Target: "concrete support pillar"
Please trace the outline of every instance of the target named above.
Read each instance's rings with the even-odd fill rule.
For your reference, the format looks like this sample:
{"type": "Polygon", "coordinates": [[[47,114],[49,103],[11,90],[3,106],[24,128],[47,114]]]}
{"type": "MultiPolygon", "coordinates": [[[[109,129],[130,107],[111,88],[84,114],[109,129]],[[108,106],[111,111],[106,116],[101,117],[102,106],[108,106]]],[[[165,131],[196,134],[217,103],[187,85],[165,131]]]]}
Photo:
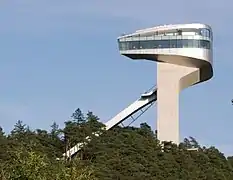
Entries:
{"type": "Polygon", "coordinates": [[[161,141],[171,141],[174,143],[179,144],[179,94],[181,90],[190,86],[200,81],[200,72],[199,68],[182,66],[174,64],[158,62],[157,65],[157,84],[158,88],[157,95],[157,123],[158,139],[161,141]]]}

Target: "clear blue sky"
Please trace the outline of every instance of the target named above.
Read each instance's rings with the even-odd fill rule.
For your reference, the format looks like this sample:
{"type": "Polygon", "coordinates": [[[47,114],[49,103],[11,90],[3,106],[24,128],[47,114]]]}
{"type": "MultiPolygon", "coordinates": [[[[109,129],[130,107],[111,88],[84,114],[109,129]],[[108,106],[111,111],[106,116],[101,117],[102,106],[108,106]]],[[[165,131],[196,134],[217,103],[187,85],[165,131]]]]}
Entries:
{"type": "MultiPolygon", "coordinates": [[[[233,154],[233,138],[231,134],[233,125],[233,107],[230,102],[233,97],[233,71],[232,48],[233,37],[232,32],[233,27],[232,22],[233,13],[232,8],[233,4],[230,0],[214,1],[208,0],[204,1],[198,0],[194,1],[180,0],[171,2],[158,0],[146,0],[142,1],[128,0],[111,1],[107,0],[93,0],[89,1],[75,0],[64,1],[58,0],[42,0],[38,1],[20,0],[12,0],[0,2],[0,34],[1,38],[0,45],[0,81],[1,85],[0,92],[0,124],[6,132],[10,131],[17,120],[20,119],[33,128],[43,128],[48,129],[54,120],[62,126],[64,121],[68,119],[74,110],[79,107],[85,112],[91,110],[105,122],[133,101],[144,91],[156,83],[156,64],[148,61],[133,61],[122,56],[118,52],[116,40],[119,35],[124,32],[131,32],[138,29],[164,24],[199,22],[210,24],[213,28],[214,34],[214,78],[207,82],[183,91],[180,98],[180,129],[181,139],[187,136],[193,136],[204,145],[214,145],[227,154],[233,154]]],[[[156,117],[156,107],[151,108],[138,122],[146,121],[155,129],[156,117]]]]}

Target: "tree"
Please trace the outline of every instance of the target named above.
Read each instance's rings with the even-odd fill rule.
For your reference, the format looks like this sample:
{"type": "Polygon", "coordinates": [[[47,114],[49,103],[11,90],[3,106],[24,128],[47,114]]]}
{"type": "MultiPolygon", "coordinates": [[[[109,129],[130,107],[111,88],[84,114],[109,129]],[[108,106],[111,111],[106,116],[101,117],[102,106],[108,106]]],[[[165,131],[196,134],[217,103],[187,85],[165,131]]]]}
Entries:
{"type": "Polygon", "coordinates": [[[51,132],[50,133],[53,138],[57,138],[61,131],[60,132],[59,126],[56,122],[53,122],[52,126],[51,124],[51,132]]]}
{"type": "Polygon", "coordinates": [[[77,108],[74,113],[73,113],[71,117],[73,118],[73,122],[74,120],[79,126],[79,124],[83,124],[85,121],[84,115],[83,114],[80,108],[77,108]]]}
{"type": "Polygon", "coordinates": [[[32,130],[21,121],[17,122],[10,135],[6,136],[1,127],[0,130],[0,179],[41,180],[45,179],[50,180],[76,179],[81,180],[119,179],[124,180],[139,180],[143,179],[154,180],[170,180],[177,179],[181,180],[194,179],[202,179],[211,180],[224,179],[229,180],[233,179],[233,161],[231,156],[227,158],[216,147],[202,147],[194,137],[185,138],[184,141],[177,145],[170,142],[164,142],[162,147],[156,136],[156,131],[152,131],[151,127],[146,123],[141,123],[139,128],[135,127],[126,127],[122,128],[117,126],[107,131],[103,130],[104,125],[99,122],[99,118],[90,111],[88,111],[85,117],[82,117],[82,112],[77,110],[73,120],[66,121],[64,128],[60,129],[55,122],[51,125],[51,131],[40,129],[32,130]],[[78,142],[87,142],[69,161],[57,160],[57,157],[62,157],[66,146],[67,150],[78,142]],[[186,149],[197,147],[199,151],[191,151],[186,149]],[[64,139],[61,138],[60,131],[64,133],[64,139]],[[89,142],[85,137],[89,136],[89,142]],[[84,119],[81,124],[80,119],[84,119]],[[98,137],[95,135],[99,133],[98,137]]]}
{"type": "Polygon", "coordinates": [[[66,151],[79,143],[83,143],[86,142],[86,138],[88,135],[87,131],[88,131],[86,127],[87,127],[85,118],[83,114],[79,108],[75,110],[75,111],[72,115],[73,121],[69,120],[65,122],[65,127],[62,131],[64,135],[63,140],[64,138],[65,150],[66,151]]]}
{"type": "Polygon", "coordinates": [[[181,144],[183,144],[185,148],[189,149],[192,148],[192,145],[189,139],[188,138],[184,138],[184,142],[181,144]]]}
{"type": "Polygon", "coordinates": [[[7,137],[6,137],[4,132],[2,128],[0,126],[0,165],[2,160],[3,161],[7,158],[6,154],[8,146],[7,148],[7,146],[8,140],[7,142],[7,137]]]}
{"type": "Polygon", "coordinates": [[[200,146],[196,139],[190,136],[189,139],[190,137],[190,141],[192,148],[199,148],[200,146]]]}
{"type": "Polygon", "coordinates": [[[156,135],[152,133],[154,132],[152,131],[150,126],[146,123],[141,123],[140,126],[139,133],[140,133],[145,136],[149,136],[154,135],[154,136],[156,135]]]}
{"type": "Polygon", "coordinates": [[[0,138],[5,137],[4,134],[5,136],[5,134],[1,126],[0,127],[0,138]]]}
{"type": "Polygon", "coordinates": [[[99,132],[103,130],[101,129],[105,126],[103,124],[99,122],[99,117],[93,114],[93,112],[89,111],[88,111],[86,115],[86,130],[85,130],[88,136],[92,136],[92,133],[99,132]]]}
{"type": "Polygon", "coordinates": [[[21,135],[25,133],[27,129],[25,124],[22,123],[24,122],[20,120],[19,119],[15,125],[14,124],[14,128],[11,132],[11,135],[14,136],[21,135]]]}

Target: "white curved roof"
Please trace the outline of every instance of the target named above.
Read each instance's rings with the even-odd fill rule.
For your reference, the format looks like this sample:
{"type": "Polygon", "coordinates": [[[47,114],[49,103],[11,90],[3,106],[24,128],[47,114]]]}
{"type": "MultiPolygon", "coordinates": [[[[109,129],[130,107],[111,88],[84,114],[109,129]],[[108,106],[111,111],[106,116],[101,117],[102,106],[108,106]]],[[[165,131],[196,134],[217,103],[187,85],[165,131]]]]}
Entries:
{"type": "Polygon", "coordinates": [[[136,35],[141,34],[153,32],[160,31],[168,30],[179,29],[194,29],[207,28],[211,30],[211,27],[210,26],[206,24],[196,23],[191,23],[189,24],[173,24],[157,26],[150,28],[149,28],[138,30],[134,33],[129,34],[125,35],[119,37],[118,39],[124,37],[136,35]]]}

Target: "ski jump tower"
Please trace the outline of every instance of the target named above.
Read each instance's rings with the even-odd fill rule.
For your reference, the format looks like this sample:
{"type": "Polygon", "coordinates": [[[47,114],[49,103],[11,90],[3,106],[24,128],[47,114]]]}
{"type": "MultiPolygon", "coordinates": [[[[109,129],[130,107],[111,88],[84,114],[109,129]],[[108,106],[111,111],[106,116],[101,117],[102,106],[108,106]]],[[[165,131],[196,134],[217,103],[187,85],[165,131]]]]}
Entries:
{"type": "MultiPolygon", "coordinates": [[[[135,60],[140,59],[144,59],[158,62],[157,63],[157,88],[156,86],[142,94],[139,98],[105,123],[106,129],[107,131],[123,123],[127,118],[131,117],[141,110],[141,114],[136,119],[157,101],[158,118],[157,119],[157,136],[160,141],[171,141],[177,144],[179,143],[179,92],[183,89],[198,83],[208,80],[213,76],[212,61],[213,57],[212,48],[213,37],[211,27],[204,24],[195,24],[182,24],[161,26],[140,30],[134,33],[122,36],[118,38],[119,49],[121,54],[135,60]]],[[[80,142],[64,153],[63,156],[67,158],[73,157],[81,149],[85,143],[80,142]]],[[[91,140],[90,136],[86,137],[87,141],[91,140]]],[[[93,135],[99,136],[98,132],[93,135]]]]}
{"type": "Polygon", "coordinates": [[[171,141],[177,144],[179,143],[179,94],[181,90],[196,84],[210,79],[213,75],[212,63],[213,55],[212,49],[213,45],[213,34],[210,26],[204,24],[194,23],[192,24],[181,24],[160,26],[136,31],[135,33],[124,35],[118,38],[119,49],[121,54],[135,60],[142,59],[149,60],[157,62],[157,121],[158,140],[162,141],[171,141]]]}

